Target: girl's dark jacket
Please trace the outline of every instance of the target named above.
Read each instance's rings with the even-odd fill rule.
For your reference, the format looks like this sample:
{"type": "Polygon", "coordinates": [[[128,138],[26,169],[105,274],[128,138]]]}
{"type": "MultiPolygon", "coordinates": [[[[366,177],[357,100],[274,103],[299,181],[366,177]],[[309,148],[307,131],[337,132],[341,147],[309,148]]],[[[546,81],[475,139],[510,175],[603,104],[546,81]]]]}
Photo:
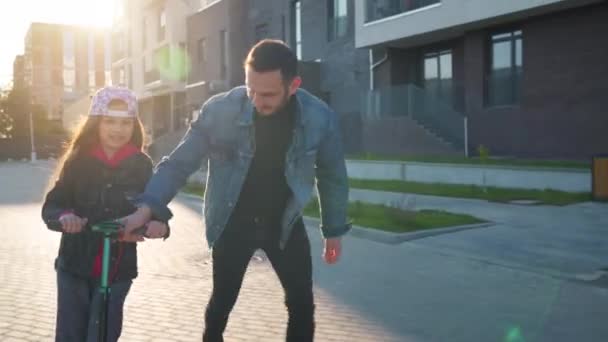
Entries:
{"type": "MultiPolygon", "coordinates": [[[[105,161],[94,153],[81,154],[67,163],[51,191],[47,194],[42,210],[42,218],[49,229],[57,230],[53,225],[65,212],[72,212],[79,217],[88,219],[87,226],[104,221],[123,217],[132,213],[136,210],[131,201],[136,195],[143,192],[146,184],[152,174],[153,164],[148,156],[132,146],[130,152],[123,151],[120,160],[105,161]]],[[[92,270],[99,267],[100,247],[102,243],[102,235],[85,229],[80,233],[72,234],[62,233],[58,256],[55,262],[55,268],[86,278],[95,276],[92,270]]],[[[137,260],[136,243],[113,241],[112,246],[110,276],[113,281],[124,281],[137,277],[137,260]]]]}

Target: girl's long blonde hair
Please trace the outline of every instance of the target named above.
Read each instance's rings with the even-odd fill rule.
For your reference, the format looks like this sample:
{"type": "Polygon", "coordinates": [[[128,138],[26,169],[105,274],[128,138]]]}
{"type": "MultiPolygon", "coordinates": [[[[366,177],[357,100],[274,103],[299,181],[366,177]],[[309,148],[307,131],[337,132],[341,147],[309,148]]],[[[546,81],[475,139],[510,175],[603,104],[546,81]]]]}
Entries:
{"type": "MultiPolygon", "coordinates": [[[[87,116],[78,126],[58,163],[50,183],[52,184],[61,177],[66,166],[84,153],[88,152],[95,146],[99,144],[99,128],[102,116],[87,116]]],[[[135,117],[134,128],[130,143],[142,150],[144,145],[144,129],[140,119],[135,117]]],[[[125,105],[123,101],[119,100],[114,100],[108,105],[109,109],[119,109],[125,105]]]]}

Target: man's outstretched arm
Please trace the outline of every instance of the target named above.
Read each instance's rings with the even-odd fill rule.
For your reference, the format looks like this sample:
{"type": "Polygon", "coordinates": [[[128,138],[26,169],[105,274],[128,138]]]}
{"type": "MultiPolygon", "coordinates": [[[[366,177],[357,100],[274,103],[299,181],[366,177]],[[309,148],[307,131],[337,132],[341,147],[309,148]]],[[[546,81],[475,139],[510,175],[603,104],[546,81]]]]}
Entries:
{"type": "Polygon", "coordinates": [[[155,172],[147,184],[144,192],[135,199],[135,203],[138,208],[136,212],[122,219],[125,229],[129,232],[144,225],[153,218],[166,222],[173,216],[167,206],[177,193],[186,183],[190,175],[200,168],[202,162],[206,159],[208,148],[208,118],[206,114],[206,106],[204,104],[197,119],[193,122],[177,147],[157,165],[155,172]]]}

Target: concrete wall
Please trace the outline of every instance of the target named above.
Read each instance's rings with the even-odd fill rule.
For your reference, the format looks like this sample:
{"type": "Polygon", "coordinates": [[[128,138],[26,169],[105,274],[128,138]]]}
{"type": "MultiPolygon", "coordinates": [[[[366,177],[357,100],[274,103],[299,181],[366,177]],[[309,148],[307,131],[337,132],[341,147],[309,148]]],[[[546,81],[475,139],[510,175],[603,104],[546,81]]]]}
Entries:
{"type": "Polygon", "coordinates": [[[215,3],[188,17],[186,25],[188,33],[187,38],[188,53],[191,61],[191,70],[188,76],[187,95],[187,102],[191,110],[199,107],[213,94],[244,83],[244,74],[242,65],[247,49],[247,35],[243,34],[246,23],[246,0],[224,0],[215,3]],[[228,47],[226,52],[229,59],[226,77],[221,76],[220,33],[223,29],[227,33],[228,47]],[[198,46],[200,38],[205,40],[204,60],[200,59],[198,46]]]}
{"type": "Polygon", "coordinates": [[[574,192],[591,192],[591,175],[589,171],[583,170],[552,170],[540,168],[517,168],[447,164],[440,164],[405,162],[382,162],[347,160],[347,167],[349,178],[387,180],[395,180],[430,183],[460,184],[508,188],[535,189],[539,190],[550,189],[574,192]]]}

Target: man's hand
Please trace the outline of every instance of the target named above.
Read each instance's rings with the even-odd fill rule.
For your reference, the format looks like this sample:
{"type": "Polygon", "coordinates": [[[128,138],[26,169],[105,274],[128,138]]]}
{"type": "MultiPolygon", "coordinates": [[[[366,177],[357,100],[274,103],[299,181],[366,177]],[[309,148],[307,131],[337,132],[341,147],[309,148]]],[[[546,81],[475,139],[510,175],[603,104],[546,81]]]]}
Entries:
{"type": "Polygon", "coordinates": [[[71,213],[69,213],[61,216],[59,219],[62,225],[62,230],[66,233],[77,233],[81,232],[86,225],[88,219],[79,217],[71,213]]]}
{"type": "Polygon", "coordinates": [[[335,264],[339,260],[341,253],[341,238],[340,237],[336,238],[331,238],[325,239],[324,244],[324,256],[323,254],[324,259],[327,264],[335,264]]]}
{"type": "Polygon", "coordinates": [[[117,240],[123,242],[141,242],[145,241],[144,237],[142,235],[127,233],[123,232],[118,236],[117,240]]]}
{"type": "Polygon", "coordinates": [[[150,221],[151,215],[151,210],[146,206],[142,206],[137,209],[133,214],[124,217],[117,220],[122,224],[124,228],[125,234],[130,234],[136,229],[143,226],[150,221]]]}
{"type": "Polygon", "coordinates": [[[168,231],[168,228],[166,224],[158,221],[150,221],[147,225],[146,233],[146,237],[151,238],[161,238],[165,237],[168,231]]]}

